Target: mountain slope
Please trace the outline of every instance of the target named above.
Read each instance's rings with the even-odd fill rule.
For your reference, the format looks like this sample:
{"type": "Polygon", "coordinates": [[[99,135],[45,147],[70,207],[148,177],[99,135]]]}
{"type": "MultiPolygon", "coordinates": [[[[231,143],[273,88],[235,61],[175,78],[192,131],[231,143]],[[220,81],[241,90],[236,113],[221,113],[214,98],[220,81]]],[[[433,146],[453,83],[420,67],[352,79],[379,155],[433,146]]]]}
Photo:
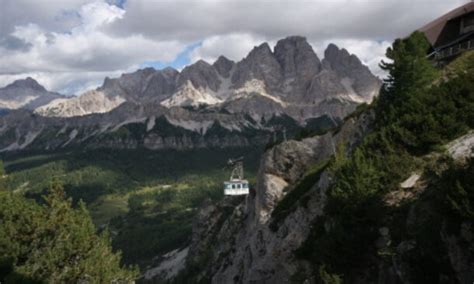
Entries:
{"type": "MultiPolygon", "coordinates": [[[[232,114],[214,111],[198,111],[193,109],[175,108],[166,108],[156,104],[149,104],[145,106],[128,103],[124,103],[108,113],[66,118],[54,117],[45,117],[22,110],[0,117],[0,130],[0,151],[29,150],[59,150],[67,148],[104,148],[127,149],[131,148],[164,149],[182,149],[240,147],[251,145],[263,147],[269,140],[272,134],[274,124],[271,119],[265,122],[257,121],[244,114],[232,114]]],[[[289,117],[284,116],[282,120],[292,121],[292,129],[288,129],[289,134],[294,135],[301,127],[289,117]]]]}
{"type": "Polygon", "coordinates": [[[104,113],[113,110],[125,101],[124,99],[118,96],[112,97],[107,97],[103,92],[96,90],[97,91],[91,90],[77,97],[69,98],[54,99],[47,104],[40,106],[35,109],[35,113],[43,116],[62,117],[68,117],[81,116],[96,113],[104,113]]]}

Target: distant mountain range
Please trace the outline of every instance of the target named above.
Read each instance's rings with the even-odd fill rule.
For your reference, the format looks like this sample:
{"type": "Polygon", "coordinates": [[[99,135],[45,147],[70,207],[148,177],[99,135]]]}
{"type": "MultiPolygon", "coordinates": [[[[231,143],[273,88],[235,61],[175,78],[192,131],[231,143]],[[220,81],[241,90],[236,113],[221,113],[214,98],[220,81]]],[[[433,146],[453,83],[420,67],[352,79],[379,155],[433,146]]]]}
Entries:
{"type": "Polygon", "coordinates": [[[201,60],[184,68],[181,72],[169,67],[161,70],[146,68],[114,79],[106,78],[102,86],[76,97],[67,97],[48,91],[31,78],[17,81],[0,90],[0,108],[10,112],[0,118],[0,150],[5,151],[28,149],[54,149],[73,146],[130,148],[143,147],[154,149],[163,148],[185,149],[199,147],[216,147],[239,146],[265,143],[273,130],[288,124],[302,126],[315,119],[325,117],[335,121],[341,119],[353,110],[359,103],[370,102],[380,89],[381,83],[357,57],[332,44],[327,47],[322,62],[303,36],[291,36],[277,42],[273,52],[266,42],[255,48],[242,60],[237,63],[221,56],[212,65],[201,60]]]}

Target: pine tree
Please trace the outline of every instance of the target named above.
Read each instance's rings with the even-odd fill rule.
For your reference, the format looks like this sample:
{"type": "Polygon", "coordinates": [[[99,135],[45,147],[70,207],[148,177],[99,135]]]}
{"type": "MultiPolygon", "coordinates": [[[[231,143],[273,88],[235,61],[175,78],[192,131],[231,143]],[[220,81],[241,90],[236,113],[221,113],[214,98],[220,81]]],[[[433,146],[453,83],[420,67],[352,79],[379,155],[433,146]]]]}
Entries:
{"type": "Polygon", "coordinates": [[[385,85],[378,102],[378,114],[379,118],[385,118],[385,122],[398,118],[401,113],[400,105],[405,104],[410,105],[409,100],[414,97],[412,92],[421,90],[430,86],[436,76],[437,72],[432,63],[428,60],[426,55],[430,48],[430,45],[423,33],[419,32],[414,32],[411,36],[405,39],[397,39],[390,48],[387,49],[386,56],[393,62],[381,62],[380,67],[389,73],[388,78],[384,80],[385,85]]]}
{"type": "Polygon", "coordinates": [[[120,253],[113,253],[107,233],[97,234],[84,203],[80,202],[79,208],[73,209],[71,200],[66,198],[62,186],[57,182],[53,182],[50,188],[49,194],[45,197],[46,205],[40,206],[31,201],[9,193],[3,193],[0,197],[0,216],[3,221],[0,231],[0,254],[4,255],[3,261],[7,272],[3,276],[5,280],[17,281],[20,274],[20,280],[26,278],[51,283],[66,283],[87,282],[100,283],[123,282],[131,282],[137,277],[137,270],[120,268],[120,253]],[[8,261],[11,266],[8,272],[8,261]]]}

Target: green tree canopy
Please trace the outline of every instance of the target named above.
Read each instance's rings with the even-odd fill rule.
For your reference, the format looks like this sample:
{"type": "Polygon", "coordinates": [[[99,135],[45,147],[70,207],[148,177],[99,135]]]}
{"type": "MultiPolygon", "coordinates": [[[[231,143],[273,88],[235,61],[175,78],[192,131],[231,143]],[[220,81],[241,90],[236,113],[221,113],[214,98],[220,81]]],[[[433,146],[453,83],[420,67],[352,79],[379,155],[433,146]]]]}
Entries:
{"type": "Polygon", "coordinates": [[[382,61],[380,65],[382,69],[388,72],[388,78],[384,80],[389,91],[400,93],[409,91],[415,88],[425,87],[430,85],[436,74],[436,70],[432,62],[428,61],[427,54],[430,48],[430,44],[422,32],[415,32],[405,39],[397,39],[392,46],[387,49],[386,56],[392,62],[386,62],[382,61]]]}
{"type": "Polygon", "coordinates": [[[45,198],[45,205],[38,205],[33,201],[9,192],[0,192],[0,280],[8,282],[18,282],[33,281],[53,283],[71,283],[84,282],[101,283],[122,282],[126,283],[131,282],[137,277],[137,270],[120,267],[120,253],[113,253],[107,233],[98,235],[83,202],[80,203],[77,209],[72,208],[70,199],[66,199],[62,186],[55,181],[51,186],[49,193],[45,198]]]}
{"type": "Polygon", "coordinates": [[[392,46],[387,49],[386,56],[391,62],[382,62],[379,67],[388,72],[388,77],[384,80],[385,84],[384,88],[380,95],[379,108],[379,118],[384,117],[390,120],[396,118],[399,113],[395,111],[400,104],[408,103],[409,99],[414,91],[418,92],[430,86],[435,78],[437,73],[436,69],[427,57],[427,53],[431,46],[422,32],[414,32],[412,35],[404,39],[397,39],[392,46]]]}

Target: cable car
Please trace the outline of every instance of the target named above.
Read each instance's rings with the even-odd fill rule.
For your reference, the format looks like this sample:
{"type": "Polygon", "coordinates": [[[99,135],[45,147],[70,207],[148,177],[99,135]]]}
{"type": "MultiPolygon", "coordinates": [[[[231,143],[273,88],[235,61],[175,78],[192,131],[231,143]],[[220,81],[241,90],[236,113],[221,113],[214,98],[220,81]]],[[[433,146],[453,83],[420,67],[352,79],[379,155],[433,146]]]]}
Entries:
{"type": "Polygon", "coordinates": [[[249,184],[247,180],[231,180],[233,181],[228,181],[224,182],[224,195],[245,195],[249,194],[249,184]]]}
{"type": "Polygon", "coordinates": [[[229,181],[224,181],[224,195],[249,195],[249,185],[248,181],[244,179],[243,174],[243,157],[235,159],[230,159],[227,163],[228,166],[233,167],[231,175],[229,181]]]}

